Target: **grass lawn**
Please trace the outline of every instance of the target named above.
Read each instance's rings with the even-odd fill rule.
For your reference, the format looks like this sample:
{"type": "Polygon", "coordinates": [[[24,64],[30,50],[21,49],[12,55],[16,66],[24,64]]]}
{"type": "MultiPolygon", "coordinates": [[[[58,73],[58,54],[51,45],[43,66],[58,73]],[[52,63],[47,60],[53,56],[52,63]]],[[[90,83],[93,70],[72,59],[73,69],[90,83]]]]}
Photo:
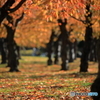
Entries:
{"type": "Polygon", "coordinates": [[[46,64],[47,58],[45,57],[40,57],[26,56],[22,56],[21,60],[20,58],[20,63],[19,70],[22,72],[12,72],[14,73],[6,72],[10,69],[5,67],[7,65],[0,65],[0,100],[92,100],[91,97],[85,96],[76,96],[72,97],[70,96],[70,92],[80,92],[78,93],[88,92],[90,91],[90,87],[92,83],[96,77],[97,69],[97,63],[91,62],[89,62],[89,72],[83,73],[79,73],[79,69],[80,59],[75,60],[74,63],[71,63],[69,64],[70,68],[68,71],[60,71],[61,66],[60,65],[56,65],[48,66],[46,64]]]}

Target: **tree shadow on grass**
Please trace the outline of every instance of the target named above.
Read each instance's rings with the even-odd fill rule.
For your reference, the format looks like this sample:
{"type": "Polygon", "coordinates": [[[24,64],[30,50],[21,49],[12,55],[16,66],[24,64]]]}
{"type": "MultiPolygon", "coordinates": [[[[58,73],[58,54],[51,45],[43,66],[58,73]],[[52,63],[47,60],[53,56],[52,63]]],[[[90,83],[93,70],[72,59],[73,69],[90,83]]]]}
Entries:
{"type": "Polygon", "coordinates": [[[87,78],[91,76],[91,77],[94,76],[96,77],[97,75],[97,73],[65,73],[53,75],[51,74],[37,75],[29,75],[27,78],[25,74],[24,76],[22,75],[19,76],[19,74],[18,76],[13,73],[16,73],[18,74],[18,72],[14,72],[12,73],[7,71],[2,71],[4,72],[0,72],[1,76],[0,74],[0,79],[5,78],[16,79],[14,78],[22,79],[20,78],[24,79],[25,76],[28,80],[29,79],[35,80],[33,79],[38,80],[40,81],[46,79],[44,80],[48,79],[46,80],[51,79],[69,79],[82,78],[87,78]]]}
{"type": "Polygon", "coordinates": [[[40,75],[41,76],[37,75],[33,75],[28,78],[34,79],[38,79],[45,78],[46,79],[47,78],[51,78],[52,79],[56,77],[63,78],[63,79],[72,78],[84,78],[92,76],[97,76],[97,73],[63,73],[65,74],[61,74],[51,75],[52,74],[40,75]]]}

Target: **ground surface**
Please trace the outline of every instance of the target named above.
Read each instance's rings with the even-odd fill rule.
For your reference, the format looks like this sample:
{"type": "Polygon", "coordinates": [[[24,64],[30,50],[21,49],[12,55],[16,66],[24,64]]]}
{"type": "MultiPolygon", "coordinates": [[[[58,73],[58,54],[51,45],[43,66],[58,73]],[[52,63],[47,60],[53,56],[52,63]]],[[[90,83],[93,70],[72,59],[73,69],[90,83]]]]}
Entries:
{"type": "Polygon", "coordinates": [[[14,73],[6,72],[10,69],[9,68],[5,68],[6,65],[0,65],[0,100],[92,100],[90,97],[86,96],[78,96],[72,97],[70,96],[70,92],[80,92],[78,93],[88,92],[90,91],[90,87],[92,83],[96,77],[97,73],[97,63],[91,62],[89,62],[89,72],[85,73],[79,73],[79,67],[80,61],[78,58],[74,63],[70,63],[70,69],[67,71],[60,71],[60,65],[56,65],[48,66],[46,64],[47,59],[46,57],[42,57],[22,56],[21,61],[20,59],[20,64],[19,68],[21,72],[12,72],[14,73]]]}

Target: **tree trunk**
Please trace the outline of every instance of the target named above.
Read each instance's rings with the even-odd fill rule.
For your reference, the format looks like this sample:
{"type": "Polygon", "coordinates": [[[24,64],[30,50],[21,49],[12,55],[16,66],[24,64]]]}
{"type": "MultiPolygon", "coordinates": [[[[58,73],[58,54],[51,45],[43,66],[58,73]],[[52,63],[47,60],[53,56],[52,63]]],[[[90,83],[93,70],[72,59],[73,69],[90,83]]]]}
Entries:
{"type": "Polygon", "coordinates": [[[83,50],[81,60],[80,68],[80,72],[87,72],[88,70],[88,59],[90,51],[90,48],[92,44],[92,34],[93,32],[91,20],[92,20],[92,13],[90,9],[90,4],[87,4],[86,7],[86,13],[85,17],[86,21],[85,20],[86,25],[85,36],[85,41],[83,50]]]}
{"type": "Polygon", "coordinates": [[[17,73],[19,71],[18,68],[19,63],[18,58],[18,57],[15,50],[16,50],[16,45],[15,44],[14,37],[15,29],[12,28],[12,27],[5,25],[7,30],[7,38],[6,36],[7,42],[8,56],[8,67],[10,67],[10,70],[8,71],[12,72],[16,71],[17,73]]]}
{"type": "Polygon", "coordinates": [[[100,100],[100,39],[98,39],[97,44],[97,53],[98,67],[98,75],[94,82],[93,83],[91,87],[91,92],[97,92],[98,94],[98,96],[92,96],[93,98],[93,100],[100,100]]]}
{"type": "Polygon", "coordinates": [[[77,43],[77,39],[75,39],[74,44],[74,50],[75,56],[74,61],[77,57],[77,49],[78,51],[77,43]]]}
{"type": "Polygon", "coordinates": [[[61,70],[68,70],[69,69],[68,62],[69,64],[68,53],[68,37],[69,39],[68,33],[66,28],[67,20],[68,19],[61,20],[63,19],[58,19],[58,23],[61,23],[59,25],[62,37],[61,40],[62,45],[61,46],[61,58],[62,62],[61,67],[62,67],[61,70]]]}
{"type": "MultiPolygon", "coordinates": [[[[62,66],[61,70],[68,70],[69,68],[69,64],[68,66],[69,61],[68,56],[68,46],[66,42],[66,41],[63,40],[62,42],[61,51],[61,59],[62,61],[61,68],[62,66]]],[[[63,39],[65,38],[63,37],[62,37],[63,39]]]]}
{"type": "Polygon", "coordinates": [[[1,38],[1,64],[5,64],[7,59],[6,50],[5,43],[5,39],[3,38],[1,38]]]}
{"type": "Polygon", "coordinates": [[[52,59],[53,46],[53,41],[55,36],[54,31],[53,29],[52,31],[49,43],[47,45],[47,54],[48,52],[47,56],[48,58],[47,65],[52,65],[53,62],[52,59]]]}
{"type": "Polygon", "coordinates": [[[58,55],[59,51],[59,48],[58,50],[59,46],[59,42],[57,40],[54,44],[55,48],[54,59],[55,57],[54,62],[54,64],[58,64],[59,62],[59,53],[58,55]]]}
{"type": "Polygon", "coordinates": [[[52,51],[52,46],[49,42],[47,45],[47,51],[48,55],[47,53],[48,60],[47,61],[47,65],[52,65],[53,63],[52,59],[52,55],[53,49],[52,51]]]}
{"type": "Polygon", "coordinates": [[[18,59],[18,55],[16,49],[17,51],[17,47],[16,44],[14,40],[14,36],[16,29],[17,26],[19,21],[21,21],[24,15],[24,13],[22,13],[20,17],[16,19],[9,15],[7,17],[8,22],[13,26],[9,26],[9,23],[8,25],[4,24],[7,30],[7,38],[6,36],[7,40],[8,56],[8,67],[10,67],[10,70],[8,71],[12,72],[16,71],[16,72],[20,71],[18,69],[19,62],[18,59]]]}
{"type": "Polygon", "coordinates": [[[61,55],[61,33],[58,37],[57,41],[55,43],[55,57],[54,64],[59,64],[59,59],[61,55]]]}
{"type": "Polygon", "coordinates": [[[89,61],[93,61],[96,62],[97,61],[96,52],[96,43],[97,39],[95,37],[92,42],[91,49],[91,51],[89,55],[89,61]]]}
{"type": "Polygon", "coordinates": [[[16,55],[14,40],[13,43],[8,42],[8,65],[10,68],[10,70],[8,71],[12,72],[16,71],[17,73],[19,71],[18,68],[19,63],[17,53],[16,55]]]}
{"type": "Polygon", "coordinates": [[[93,33],[92,27],[86,27],[85,41],[84,46],[82,53],[81,61],[80,68],[80,72],[87,72],[88,70],[88,59],[91,47],[92,43],[92,31],[93,33]]]}
{"type": "Polygon", "coordinates": [[[18,57],[18,59],[21,59],[20,48],[21,47],[16,44],[16,49],[18,57]]]}
{"type": "Polygon", "coordinates": [[[74,45],[70,40],[69,45],[69,62],[73,62],[74,60],[74,56],[73,58],[74,52],[74,46],[72,45],[74,45]]]}

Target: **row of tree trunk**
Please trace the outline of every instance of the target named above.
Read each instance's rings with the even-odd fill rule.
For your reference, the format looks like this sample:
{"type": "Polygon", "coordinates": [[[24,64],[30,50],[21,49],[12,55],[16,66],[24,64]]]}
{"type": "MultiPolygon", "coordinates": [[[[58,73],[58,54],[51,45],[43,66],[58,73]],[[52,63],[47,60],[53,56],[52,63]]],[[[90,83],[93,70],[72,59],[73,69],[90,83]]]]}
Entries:
{"type": "MultiPolygon", "coordinates": [[[[90,61],[92,57],[91,58],[92,54],[90,55],[90,54],[91,48],[92,47],[96,48],[95,46],[96,46],[94,43],[93,45],[93,41],[94,39],[92,35],[93,31],[93,26],[92,28],[93,23],[92,22],[92,13],[90,9],[91,8],[89,3],[88,5],[87,3],[86,7],[86,11],[84,24],[86,25],[85,34],[85,39],[84,48],[83,48],[81,60],[80,65],[80,72],[88,72],[88,63],[89,55],[90,57],[90,61]]],[[[61,44],[62,42],[61,49],[61,57],[62,61],[61,68],[62,66],[61,70],[68,70],[69,66],[68,65],[69,60],[68,57],[68,47],[69,43],[68,38],[69,40],[69,35],[67,29],[66,30],[67,19],[63,19],[65,20],[58,19],[58,23],[62,23],[58,25],[60,26],[59,27],[61,32],[61,44]]],[[[97,51],[97,57],[96,56],[94,57],[96,62],[97,59],[98,63],[98,75],[96,79],[92,85],[91,87],[91,91],[94,92],[98,92],[98,96],[95,97],[94,95],[93,98],[95,100],[100,100],[100,54],[99,49],[100,51],[100,40],[99,38],[97,44],[97,50],[96,52],[95,48],[93,52],[95,52],[94,55],[97,51]]]]}

